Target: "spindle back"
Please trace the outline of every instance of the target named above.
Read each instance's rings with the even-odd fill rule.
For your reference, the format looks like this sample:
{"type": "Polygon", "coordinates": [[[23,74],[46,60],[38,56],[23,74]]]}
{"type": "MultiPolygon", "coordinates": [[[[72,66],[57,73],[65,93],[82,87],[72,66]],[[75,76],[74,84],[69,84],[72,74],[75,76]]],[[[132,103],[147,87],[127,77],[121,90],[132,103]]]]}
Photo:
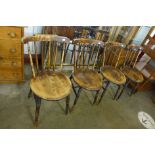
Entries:
{"type": "Polygon", "coordinates": [[[71,41],[66,37],[55,35],[41,34],[37,34],[39,35],[27,36],[22,38],[22,42],[25,44],[27,44],[29,57],[33,75],[34,79],[35,78],[37,74],[38,74],[45,71],[46,70],[54,71],[58,68],[55,67],[59,67],[61,71],[63,68],[63,64],[64,54],[66,47],[66,45],[71,41]],[[42,44],[41,54],[42,56],[42,63],[40,64],[38,60],[38,48],[37,43],[38,43],[41,42],[42,44]],[[32,47],[34,47],[35,57],[35,63],[33,62],[32,55],[32,51],[33,51],[32,47]],[[30,43],[32,43],[32,46],[30,46],[30,43]]]}
{"type": "Polygon", "coordinates": [[[102,60],[103,64],[102,62],[103,67],[108,65],[113,66],[116,68],[117,66],[118,68],[120,58],[123,51],[125,47],[125,45],[121,43],[115,42],[107,42],[105,45],[102,55],[102,60]]]}
{"type": "Polygon", "coordinates": [[[128,66],[134,68],[138,60],[139,56],[143,50],[144,49],[140,46],[137,46],[133,44],[129,45],[128,45],[126,49],[125,56],[124,66],[128,66]]]}
{"type": "Polygon", "coordinates": [[[84,38],[80,38],[78,39],[74,39],[73,42],[74,62],[74,70],[78,69],[76,68],[82,68],[80,67],[86,68],[84,67],[94,69],[96,66],[98,58],[98,53],[99,55],[100,48],[104,46],[104,43],[101,41],[92,39],[84,38]]]}

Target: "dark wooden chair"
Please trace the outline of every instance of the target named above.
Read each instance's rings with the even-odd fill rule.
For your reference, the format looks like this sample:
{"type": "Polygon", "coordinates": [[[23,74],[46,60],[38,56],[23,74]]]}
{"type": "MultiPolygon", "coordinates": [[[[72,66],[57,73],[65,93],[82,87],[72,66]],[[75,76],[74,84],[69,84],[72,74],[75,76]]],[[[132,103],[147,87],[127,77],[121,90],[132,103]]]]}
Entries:
{"type": "Polygon", "coordinates": [[[138,59],[140,55],[143,50],[144,49],[140,46],[133,45],[129,45],[126,50],[124,65],[123,66],[122,71],[125,75],[127,79],[126,83],[123,90],[121,92],[118,98],[122,95],[123,91],[128,85],[131,81],[132,82],[136,84],[134,88],[131,91],[130,95],[134,94],[138,88],[139,87],[139,83],[140,85],[144,80],[143,74],[138,70],[135,67],[135,66],[138,61],[138,59]]]}
{"type": "Polygon", "coordinates": [[[102,59],[103,64],[100,70],[103,76],[105,87],[103,84],[103,91],[101,95],[98,103],[100,103],[110,83],[116,84],[118,87],[118,88],[113,98],[113,99],[117,99],[118,95],[122,88],[123,90],[123,85],[125,84],[126,80],[126,78],[124,74],[120,71],[119,66],[119,62],[123,49],[124,51],[125,46],[124,44],[115,42],[107,42],[104,47],[103,53],[102,54],[100,58],[102,59]]]}
{"type": "Polygon", "coordinates": [[[43,34],[41,35],[37,35],[25,37],[22,39],[23,43],[27,44],[30,61],[32,70],[32,74],[33,76],[30,81],[30,87],[29,98],[31,93],[33,93],[36,104],[35,120],[35,124],[37,127],[38,123],[38,120],[41,103],[41,99],[48,100],[53,100],[51,101],[60,100],[66,98],[66,114],[68,113],[69,109],[69,98],[72,88],[71,82],[69,78],[62,72],[63,66],[64,50],[65,52],[66,44],[70,41],[68,38],[55,35],[47,35],[43,34]],[[36,44],[39,42],[46,44],[46,49],[45,47],[43,52],[44,52],[47,61],[42,61],[42,64],[39,64],[38,59],[38,50],[36,44]],[[31,56],[32,49],[30,49],[30,44],[28,43],[32,43],[34,46],[36,58],[35,56],[35,63],[33,62],[32,55],[31,56]],[[61,53],[59,59],[58,58],[58,54],[61,53]],[[60,59],[59,63],[58,62],[60,59]]]}
{"type": "Polygon", "coordinates": [[[70,78],[72,81],[72,86],[76,96],[74,103],[71,109],[72,111],[75,106],[82,90],[95,91],[96,93],[93,103],[94,104],[96,103],[98,96],[99,92],[102,88],[102,76],[98,73],[96,63],[97,65],[98,54],[101,46],[103,46],[103,42],[101,41],[85,38],[74,39],[73,42],[74,47],[73,54],[74,66],[74,70],[70,78]]]}

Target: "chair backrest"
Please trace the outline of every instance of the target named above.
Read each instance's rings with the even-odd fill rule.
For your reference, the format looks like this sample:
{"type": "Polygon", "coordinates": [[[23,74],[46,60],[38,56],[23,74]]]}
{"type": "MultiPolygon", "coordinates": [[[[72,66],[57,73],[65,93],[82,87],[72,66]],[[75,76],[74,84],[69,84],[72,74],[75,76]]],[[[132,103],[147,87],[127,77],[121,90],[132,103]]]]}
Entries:
{"type": "Polygon", "coordinates": [[[128,45],[126,49],[125,59],[124,64],[124,66],[128,66],[134,68],[138,60],[139,56],[143,50],[144,49],[140,46],[137,46],[133,44],[129,45],[128,45]]]}
{"type": "Polygon", "coordinates": [[[95,39],[97,40],[101,40],[102,42],[103,38],[103,34],[100,32],[96,32],[95,35],[95,39]]]}
{"type": "Polygon", "coordinates": [[[101,41],[92,39],[84,38],[77,38],[79,39],[74,39],[73,42],[74,61],[74,70],[78,69],[76,68],[82,68],[80,67],[86,68],[84,67],[89,68],[90,68],[94,69],[96,66],[98,58],[98,53],[99,55],[100,48],[104,46],[104,43],[101,41]]]}
{"type": "Polygon", "coordinates": [[[86,38],[88,38],[89,32],[89,30],[83,29],[82,32],[81,37],[86,38]]]}
{"type": "Polygon", "coordinates": [[[125,47],[125,45],[121,43],[115,42],[106,42],[105,46],[104,47],[104,51],[103,49],[101,60],[102,58],[102,65],[103,67],[107,65],[113,66],[116,67],[114,68],[119,67],[119,61],[122,53],[125,47]]]}
{"type": "Polygon", "coordinates": [[[64,53],[66,48],[66,46],[70,41],[71,40],[66,37],[54,35],[44,34],[37,34],[39,35],[27,36],[26,36],[22,38],[22,42],[28,46],[28,52],[33,75],[34,79],[36,76],[36,74],[38,74],[43,71],[48,69],[49,70],[53,70],[54,72],[57,66],[61,68],[59,69],[62,70],[63,66],[64,53]],[[42,58],[42,62],[43,63],[39,64],[38,57],[38,52],[37,43],[39,43],[40,41],[43,45],[41,51],[42,58]],[[33,62],[32,55],[32,47],[34,47],[35,55],[35,63],[33,62]],[[30,42],[33,45],[31,46],[30,47],[30,42]]]}

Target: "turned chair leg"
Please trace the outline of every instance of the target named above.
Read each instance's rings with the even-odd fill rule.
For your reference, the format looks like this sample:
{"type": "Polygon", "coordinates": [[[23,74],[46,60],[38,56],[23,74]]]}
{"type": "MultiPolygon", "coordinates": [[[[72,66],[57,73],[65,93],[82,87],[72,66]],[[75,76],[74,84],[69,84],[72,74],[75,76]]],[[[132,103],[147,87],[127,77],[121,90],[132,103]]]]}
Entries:
{"type": "Polygon", "coordinates": [[[123,86],[123,87],[120,93],[117,97],[116,100],[118,100],[120,98],[124,91],[127,87],[129,83],[129,79],[123,86]]]}
{"type": "Polygon", "coordinates": [[[96,103],[100,90],[97,90],[96,93],[93,103],[94,105],[96,103]]]}
{"type": "Polygon", "coordinates": [[[78,92],[76,94],[76,98],[75,98],[73,106],[72,105],[71,112],[73,110],[76,104],[82,90],[82,89],[83,88],[79,87],[78,92]]]}
{"type": "Polygon", "coordinates": [[[110,83],[110,81],[107,81],[105,88],[103,88],[103,91],[100,98],[98,102],[98,105],[100,103],[104,95],[105,94],[110,83]]]}
{"type": "Polygon", "coordinates": [[[121,86],[122,85],[118,85],[118,88],[113,98],[114,101],[117,97],[119,92],[120,92],[121,86]]]}
{"type": "MultiPolygon", "coordinates": [[[[72,82],[72,87],[75,94],[76,96],[77,94],[74,84],[72,82]]],[[[70,80],[72,80],[73,76],[72,78],[72,74],[70,77],[70,80]]]]}
{"type": "Polygon", "coordinates": [[[30,98],[32,96],[32,92],[31,87],[28,94],[28,98],[30,98]]]}
{"type": "Polygon", "coordinates": [[[38,125],[38,121],[40,109],[41,103],[41,98],[37,96],[34,94],[34,97],[36,105],[35,118],[35,124],[36,128],[38,125]]]}
{"type": "Polygon", "coordinates": [[[68,51],[70,44],[68,44],[64,55],[64,61],[65,63],[67,52],[68,54],[68,51]]]}
{"type": "Polygon", "coordinates": [[[74,52],[72,51],[71,57],[70,64],[72,64],[74,52]]]}
{"type": "Polygon", "coordinates": [[[70,95],[66,97],[66,112],[65,110],[66,114],[67,115],[69,111],[69,105],[70,99],[70,95]]]}
{"type": "Polygon", "coordinates": [[[139,82],[138,84],[137,82],[135,88],[132,89],[130,95],[130,96],[136,93],[137,90],[139,86],[139,82]]]}

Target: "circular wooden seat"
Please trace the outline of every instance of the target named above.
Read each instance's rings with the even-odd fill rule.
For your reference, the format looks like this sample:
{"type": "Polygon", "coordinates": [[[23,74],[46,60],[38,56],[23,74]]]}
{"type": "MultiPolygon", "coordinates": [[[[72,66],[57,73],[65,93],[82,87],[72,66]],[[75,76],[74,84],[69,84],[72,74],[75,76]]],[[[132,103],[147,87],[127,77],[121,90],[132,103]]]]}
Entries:
{"type": "Polygon", "coordinates": [[[124,74],[118,69],[115,68],[111,66],[107,66],[103,67],[102,75],[109,81],[115,84],[116,84],[120,85],[125,83],[126,82],[126,78],[124,74]]]}
{"type": "Polygon", "coordinates": [[[70,80],[64,73],[60,72],[46,72],[41,75],[38,75],[35,79],[31,79],[30,84],[31,90],[38,96],[44,99],[49,100],[58,100],[62,99],[66,97],[70,94],[72,88],[70,80]]]}
{"type": "Polygon", "coordinates": [[[88,90],[98,90],[102,88],[102,78],[100,74],[96,71],[95,70],[83,69],[77,69],[73,74],[73,78],[76,83],[81,87],[88,90]]]}
{"type": "Polygon", "coordinates": [[[131,67],[126,67],[122,70],[123,72],[126,76],[128,78],[133,81],[137,83],[139,83],[143,82],[144,79],[142,73],[136,69],[130,68],[131,67]]]}

